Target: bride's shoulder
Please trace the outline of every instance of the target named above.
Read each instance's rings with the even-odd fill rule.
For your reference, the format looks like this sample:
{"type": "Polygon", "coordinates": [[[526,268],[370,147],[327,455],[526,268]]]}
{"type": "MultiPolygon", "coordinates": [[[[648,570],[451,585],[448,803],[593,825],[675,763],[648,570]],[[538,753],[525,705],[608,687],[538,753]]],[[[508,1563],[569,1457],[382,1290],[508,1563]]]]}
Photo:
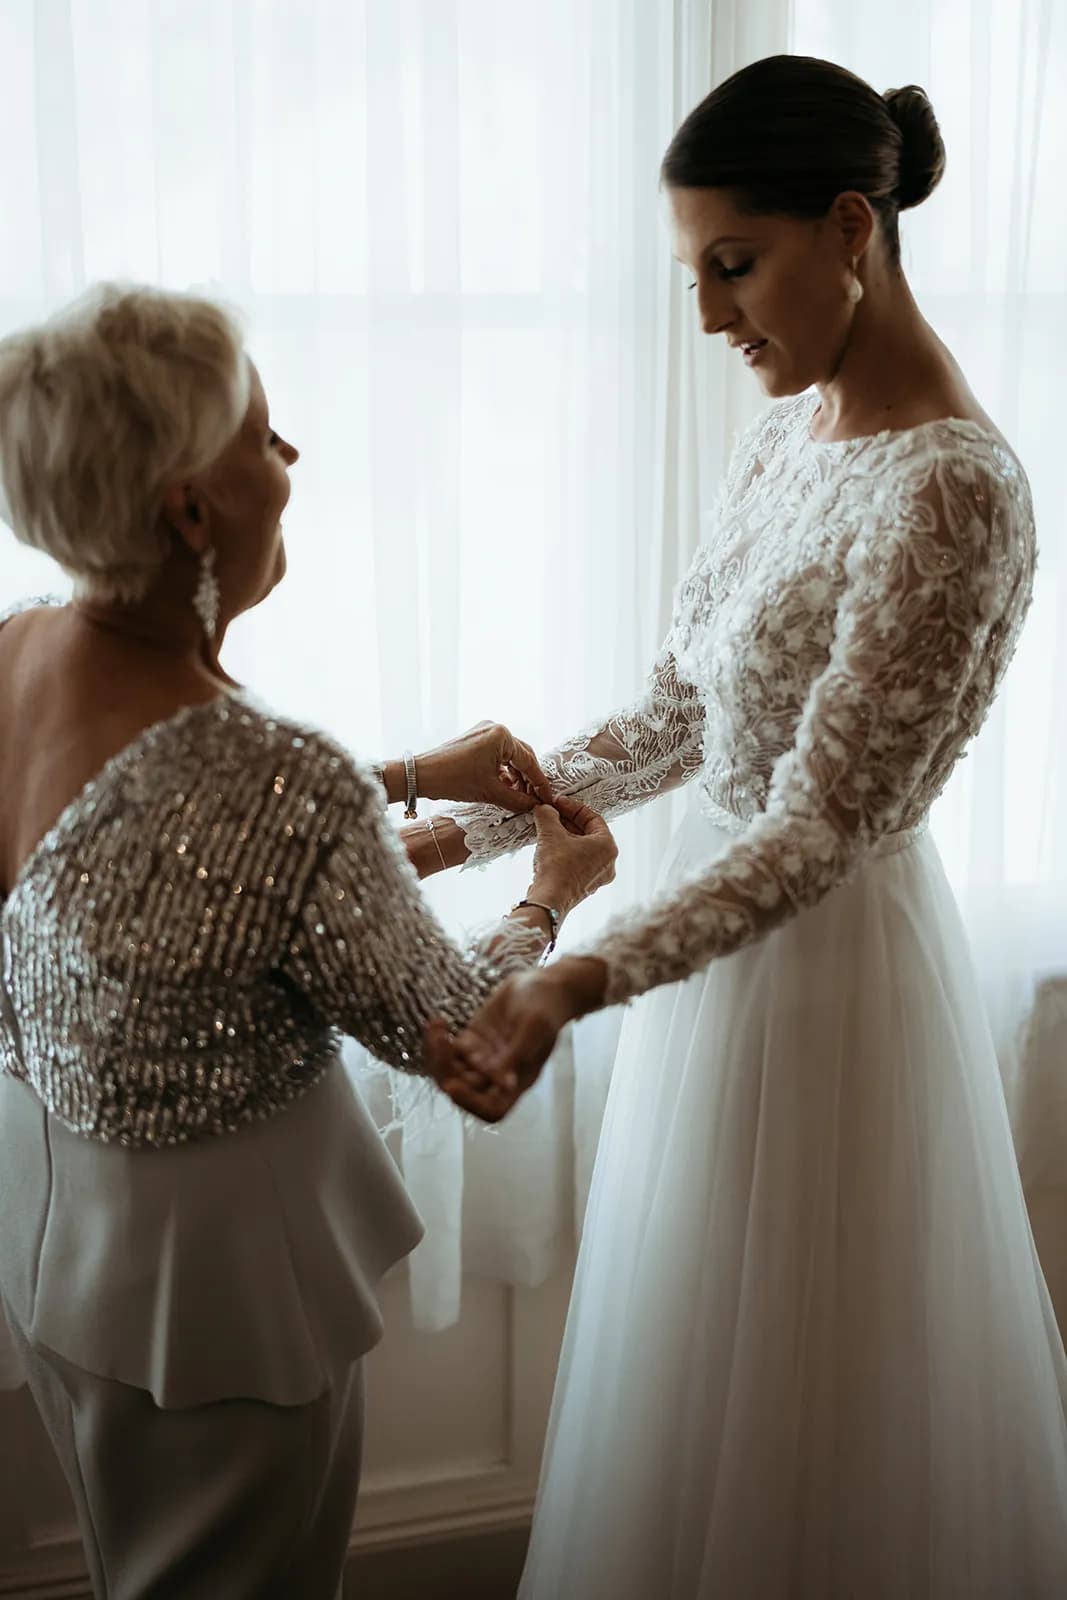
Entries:
{"type": "Polygon", "coordinates": [[[977,505],[1004,512],[1010,510],[1028,520],[1032,515],[1032,499],[1026,472],[1017,454],[1001,433],[987,418],[952,416],[933,419],[908,428],[888,431],[872,440],[871,461],[864,464],[868,475],[876,471],[890,484],[896,475],[906,485],[918,485],[921,493],[937,492],[944,500],[963,496],[973,499],[977,505]]]}
{"type": "Polygon", "coordinates": [[[804,440],[817,397],[809,390],[763,408],[737,436],[729,476],[734,479],[747,478],[771,466],[775,459],[789,453],[804,440]]]}

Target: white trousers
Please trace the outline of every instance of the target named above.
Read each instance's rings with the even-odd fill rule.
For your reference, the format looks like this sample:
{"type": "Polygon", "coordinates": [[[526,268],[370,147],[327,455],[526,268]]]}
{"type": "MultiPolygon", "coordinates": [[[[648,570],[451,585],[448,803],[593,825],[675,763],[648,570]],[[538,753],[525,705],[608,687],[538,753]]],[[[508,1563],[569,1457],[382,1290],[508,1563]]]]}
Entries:
{"type": "Polygon", "coordinates": [[[5,1307],[32,1392],[72,1492],[96,1600],[339,1600],[360,1477],[364,1413],[363,1362],[352,1365],[346,1379],[308,1404],[286,1407],[245,1399],[229,1399],[182,1409],[160,1409],[147,1392],[83,1371],[30,1341],[5,1307]]]}

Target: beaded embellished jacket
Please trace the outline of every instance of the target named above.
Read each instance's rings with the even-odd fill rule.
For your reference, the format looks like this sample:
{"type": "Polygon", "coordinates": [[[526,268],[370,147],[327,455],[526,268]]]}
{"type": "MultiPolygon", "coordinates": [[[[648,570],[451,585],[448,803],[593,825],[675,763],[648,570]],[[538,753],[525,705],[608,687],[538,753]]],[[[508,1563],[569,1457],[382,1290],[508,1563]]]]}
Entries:
{"type": "Polygon", "coordinates": [[[336,1059],[340,1035],[349,1034],[394,1068],[419,1072],[424,1023],[435,1013],[462,1025],[509,967],[532,959],[521,938],[463,951],[452,942],[426,904],[373,777],[324,734],[267,712],[241,697],[225,696],[156,724],[114,757],[71,803],[25,863],[6,900],[1,900],[0,1070],[27,1080],[49,1109],[80,1134],[134,1146],[171,1145],[270,1116],[310,1088],[336,1059]]]}

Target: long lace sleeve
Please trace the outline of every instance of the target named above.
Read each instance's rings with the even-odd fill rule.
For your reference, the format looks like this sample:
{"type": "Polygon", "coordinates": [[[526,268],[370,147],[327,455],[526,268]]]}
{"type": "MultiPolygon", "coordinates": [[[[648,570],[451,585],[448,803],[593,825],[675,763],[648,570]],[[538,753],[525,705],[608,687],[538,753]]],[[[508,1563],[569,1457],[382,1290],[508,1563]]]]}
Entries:
{"type": "Polygon", "coordinates": [[[766,807],[713,864],[640,914],[616,917],[598,939],[574,954],[597,956],[609,967],[606,1004],[618,1003],[659,985],[679,980],[760,937],[846,880],[878,838],[921,820],[985,716],[1022,625],[1032,589],[1034,549],[1026,492],[1010,482],[1011,468],[963,453],[929,457],[896,488],[886,490],[846,557],[846,587],[839,603],[828,664],[810,687],[793,743],[774,766],[766,807]]]}
{"type": "MultiPolygon", "coordinates": [[[[543,768],[556,791],[575,796],[607,818],[619,815],[687,781],[701,769],[704,707],[696,688],[680,680],[669,636],[651,671],[644,694],[634,704],[577,733],[541,758],[543,768]]],[[[491,860],[532,842],[535,830],[529,815],[513,816],[492,806],[458,805],[444,809],[463,830],[470,858],[466,865],[483,866],[491,860]]]]}
{"type": "Polygon", "coordinates": [[[347,763],[342,763],[343,792],[326,800],[327,815],[316,832],[321,845],[298,902],[283,972],[286,980],[326,1019],[387,1064],[408,1073],[421,1073],[422,1027],[431,1016],[441,1015],[455,1028],[463,1024],[506,973],[538,960],[544,944],[532,929],[503,919],[483,934],[466,953],[451,940],[423,899],[417,878],[389,820],[377,787],[347,763]]]}

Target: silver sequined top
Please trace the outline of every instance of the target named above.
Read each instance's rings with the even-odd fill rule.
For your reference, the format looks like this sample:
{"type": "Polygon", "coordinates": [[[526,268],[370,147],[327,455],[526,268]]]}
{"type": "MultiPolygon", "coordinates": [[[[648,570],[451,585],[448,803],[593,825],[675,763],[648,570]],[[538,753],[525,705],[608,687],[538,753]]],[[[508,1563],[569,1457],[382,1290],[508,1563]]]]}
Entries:
{"type": "Polygon", "coordinates": [[[418,1073],[423,1023],[436,1012],[457,1026],[470,1016],[506,967],[533,959],[530,942],[511,942],[505,956],[458,949],[429,910],[373,778],[325,734],[266,712],[242,696],[184,709],[132,741],[71,803],[29,858],[0,910],[3,969],[0,1010],[0,1071],[26,1079],[51,1111],[80,1134],[134,1146],[160,1146],[232,1131],[251,1120],[267,1118],[304,1093],[336,1059],[340,1035],[347,1032],[395,1068],[418,1073]]]}

